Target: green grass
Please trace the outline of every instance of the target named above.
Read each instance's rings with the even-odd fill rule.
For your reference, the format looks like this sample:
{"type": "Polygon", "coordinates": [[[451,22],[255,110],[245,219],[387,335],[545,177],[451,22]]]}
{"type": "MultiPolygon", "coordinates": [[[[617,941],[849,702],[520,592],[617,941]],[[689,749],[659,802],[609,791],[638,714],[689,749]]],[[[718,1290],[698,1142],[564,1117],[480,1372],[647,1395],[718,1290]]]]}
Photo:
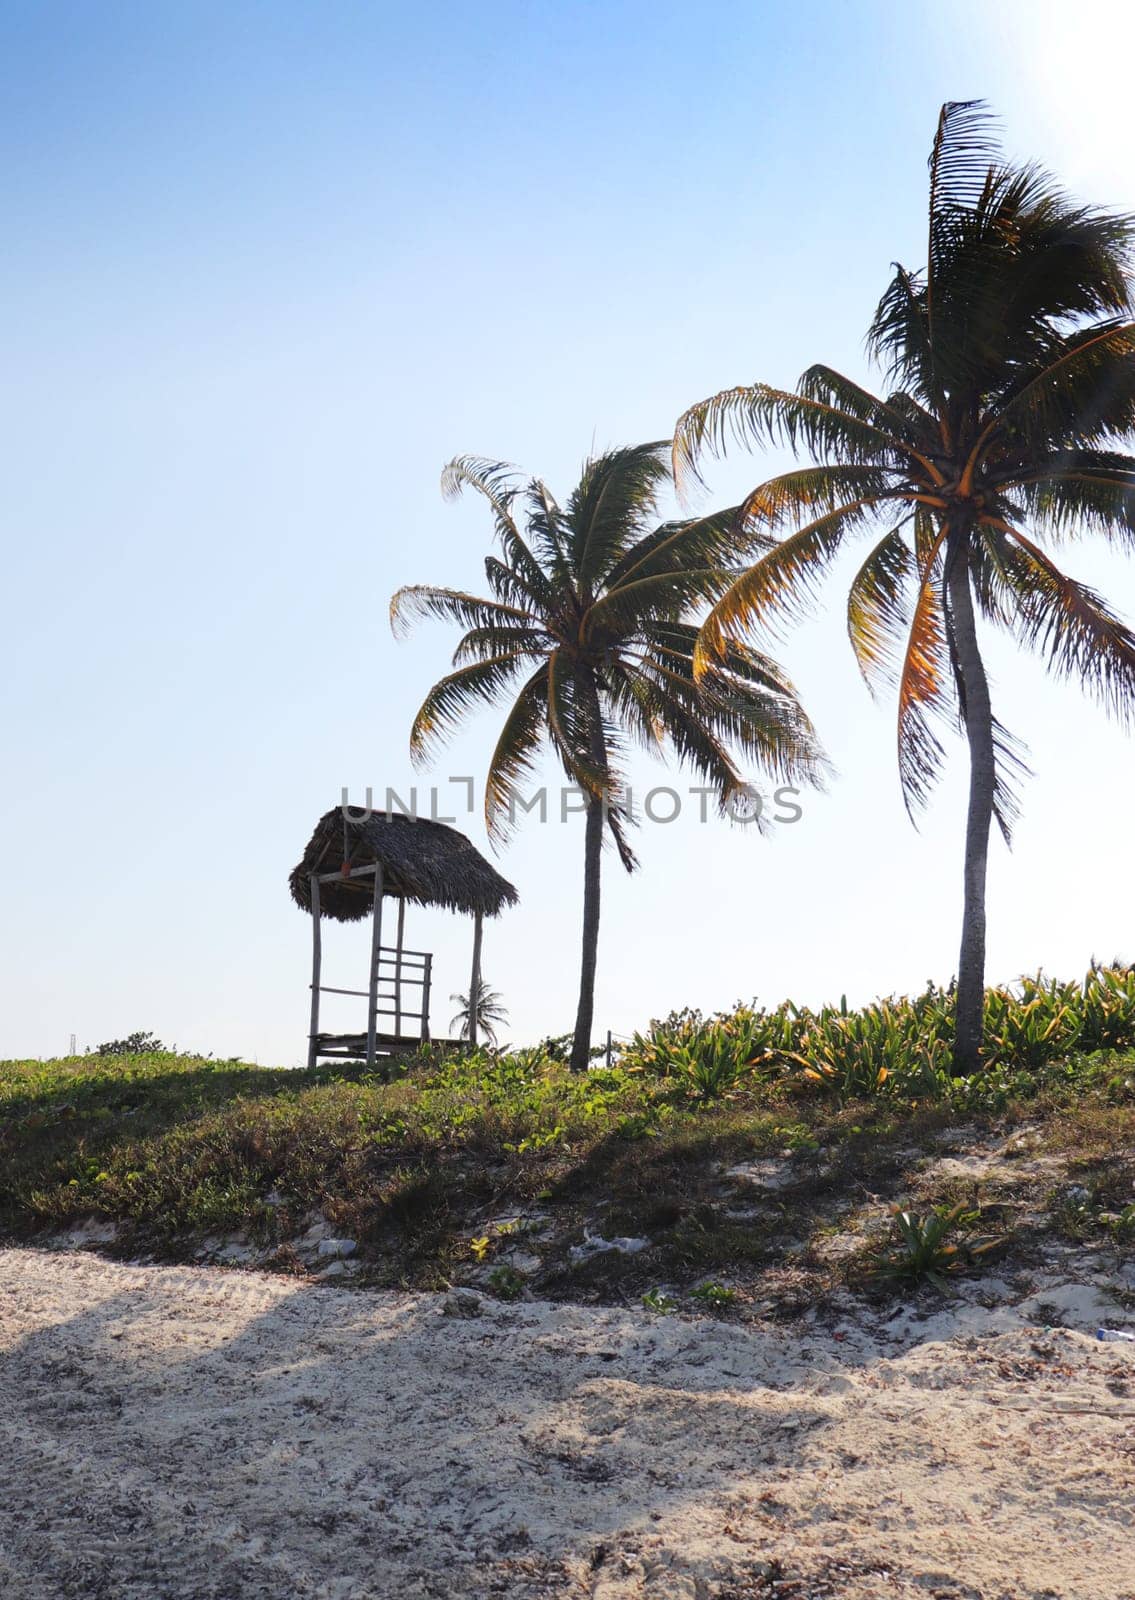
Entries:
{"type": "MultiPolygon", "coordinates": [[[[1067,1170],[1031,1200],[1025,1239],[1047,1234],[1117,1249],[1131,1241],[1132,1174],[1127,1154],[1135,1143],[1135,1058],[1128,1049],[1080,1049],[1089,1010],[1096,1040],[1125,1043],[1126,973],[1071,986],[1035,984],[991,999],[1000,1030],[991,1066],[976,1079],[954,1080],[940,1050],[943,1007],[936,994],[853,1012],[739,1011],[707,1021],[685,1012],[639,1035],[616,1066],[577,1077],[537,1049],[501,1057],[424,1055],[392,1082],[353,1067],[281,1071],[169,1054],[0,1063],[0,1232],[19,1240],[45,1236],[92,1216],[117,1223],[120,1251],[189,1260],[205,1236],[240,1233],[295,1270],[291,1243],[317,1213],[357,1244],[364,1281],[434,1287],[470,1275],[500,1292],[610,1298],[721,1279],[750,1286],[773,1272],[819,1273],[817,1242],[856,1223],[866,1193],[882,1207],[907,1203],[919,1183],[910,1155],[948,1138],[954,1124],[1005,1130],[1024,1119],[1037,1124],[1067,1170]],[[722,1174],[741,1162],[772,1159],[782,1164],[787,1180],[742,1213],[722,1174]],[[515,1274],[505,1256],[533,1241],[492,1221],[511,1209],[540,1217],[540,1274],[515,1274]],[[594,1234],[649,1238],[650,1250],[570,1258],[586,1227],[594,1234]]],[[[923,1186],[916,1196],[920,1210],[973,1197],[923,1186]]],[[[1009,1209],[1025,1207],[1027,1184],[983,1197],[1009,1209]]]]}

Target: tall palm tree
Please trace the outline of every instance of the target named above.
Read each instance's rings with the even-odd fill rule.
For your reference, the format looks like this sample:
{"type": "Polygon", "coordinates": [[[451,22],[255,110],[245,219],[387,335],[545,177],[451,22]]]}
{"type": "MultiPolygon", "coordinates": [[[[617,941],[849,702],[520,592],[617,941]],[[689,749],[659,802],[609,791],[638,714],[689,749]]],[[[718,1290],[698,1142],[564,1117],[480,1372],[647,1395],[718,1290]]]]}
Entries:
{"type": "Polygon", "coordinates": [[[736,507],[714,516],[656,524],[659,497],[670,480],[669,441],[610,451],[587,461],[575,490],[562,508],[539,479],[522,484],[503,463],[465,456],[450,462],[441,481],[447,497],[471,488],[488,500],[501,552],[484,562],[491,598],[424,585],[396,593],[390,611],[396,631],[418,617],[434,616],[457,622],[466,630],[453,655],[454,670],[431,689],[412,724],[411,753],[420,760],[471,711],[508,696],[510,705],[487,771],[484,814],[491,839],[504,839],[515,819],[516,802],[545,740],[586,801],[582,962],[571,1066],[584,1071],[589,1057],[599,928],[601,847],[608,831],[627,871],[637,864],[626,838],[630,809],[620,763],[628,739],[657,750],[665,740],[729,805],[746,786],[729,746],[786,781],[816,781],[821,761],[809,722],[783,672],[772,660],[742,644],[726,646],[695,684],[693,665],[697,610],[736,575],[721,566],[724,551],[735,545],[736,507]]]}
{"type": "Polygon", "coordinates": [[[898,767],[908,812],[924,803],[944,757],[934,720],[956,718],[969,743],[970,773],[956,1023],[956,1062],[966,1072],[980,1062],[984,986],[986,857],[993,816],[1008,839],[1021,757],[992,711],[975,616],[1039,650],[1055,673],[1076,676],[1114,713],[1127,717],[1135,700],[1135,638],[1097,594],[1059,570],[1042,544],[1086,531],[1130,546],[1135,539],[1135,459],[1118,451],[1135,422],[1135,327],[1128,270],[1132,220],[1075,204],[1040,169],[1011,167],[1000,158],[980,102],[944,105],[930,157],[929,235],[925,270],[897,268],[871,323],[867,350],[885,366],[888,391],[880,397],[824,365],[811,367],[792,393],[760,384],[720,393],[687,411],[676,428],[675,466],[693,469],[703,448],[721,452],[730,439],[802,447],[816,464],[765,481],[745,501],[738,524],[745,539],[759,531],[783,537],[722,595],[707,620],[696,651],[696,670],[707,670],[740,630],[800,613],[847,537],[874,529],[874,544],[850,586],[847,628],[867,684],[898,683],[898,767]]]}

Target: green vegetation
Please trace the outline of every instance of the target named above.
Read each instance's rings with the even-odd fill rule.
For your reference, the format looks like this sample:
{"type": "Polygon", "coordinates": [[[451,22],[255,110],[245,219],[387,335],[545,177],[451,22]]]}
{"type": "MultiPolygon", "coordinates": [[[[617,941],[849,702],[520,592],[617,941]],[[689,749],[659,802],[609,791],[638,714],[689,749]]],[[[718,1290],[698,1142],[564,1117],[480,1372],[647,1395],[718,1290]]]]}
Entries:
{"type": "Polygon", "coordinates": [[[165,1053],[165,1045],[149,1031],[137,1030],[120,1039],[103,1042],[97,1046],[95,1053],[101,1056],[165,1053]]]}
{"type": "Polygon", "coordinates": [[[851,538],[868,534],[873,545],[849,588],[847,627],[858,664],[872,691],[898,687],[898,770],[908,810],[923,806],[945,760],[939,733],[959,724],[968,739],[970,768],[955,1044],[958,1071],[972,1073],[981,1061],[985,948],[985,891],[988,842],[994,816],[1007,839],[1023,765],[1018,746],[993,714],[977,619],[1041,654],[1055,675],[1075,678],[1125,722],[1135,707],[1135,637],[1094,592],[1059,569],[1042,546],[1084,532],[1130,549],[1135,523],[1135,458],[1118,450],[1135,428],[1135,303],[1128,274],[1135,220],[1075,203],[1037,166],[1009,166],[990,135],[988,113],[979,102],[943,106],[930,158],[928,235],[923,269],[896,267],[868,330],[868,349],[883,367],[887,391],[877,396],[824,364],[811,366],[792,392],[762,383],[728,389],[690,408],[677,424],[674,451],[678,470],[730,445],[784,445],[812,456],[814,464],[767,480],[751,492],[738,519],[737,549],[763,537],[769,545],[712,605],[695,648],[695,673],[706,672],[737,639],[797,617],[810,607],[830,566],[851,538]]]}
{"type": "Polygon", "coordinates": [[[718,1310],[726,1309],[735,1304],[738,1298],[737,1290],[714,1282],[708,1282],[692,1287],[689,1298],[711,1309],[718,1310]]]}
{"type": "Polygon", "coordinates": [[[938,1206],[925,1217],[897,1208],[894,1213],[894,1230],[897,1240],[897,1247],[880,1253],[871,1265],[871,1275],[878,1279],[915,1282],[927,1281],[939,1288],[946,1288],[946,1275],[975,1264],[979,1258],[1005,1242],[997,1236],[977,1236],[969,1232],[979,1220],[980,1212],[959,1202],[951,1206],[938,1206]],[[963,1238],[952,1237],[962,1230],[963,1238]]]}
{"type": "Polygon", "coordinates": [[[954,991],[929,985],[919,997],[878,1001],[859,1010],[830,1006],[814,1011],[786,1002],[771,1012],[746,1006],[708,1019],[689,1011],[678,1012],[634,1038],[620,1060],[624,1068],[667,1078],[690,1100],[719,1098],[754,1076],[794,1074],[841,1099],[878,1096],[943,1102],[960,1111],[996,1111],[1014,1098],[1028,1098],[1041,1080],[1059,1078],[1071,1054],[1135,1046],[1135,968],[1094,966],[1082,982],[1062,982],[1036,975],[1014,986],[985,991],[985,1070],[968,1076],[954,1074],[954,991]]]}
{"type": "Polygon", "coordinates": [[[525,1279],[519,1271],[505,1263],[492,1268],[486,1281],[488,1289],[496,1298],[506,1301],[512,1301],[520,1298],[525,1286],[525,1279]]]}
{"type": "MultiPolygon", "coordinates": [[[[464,1278],[504,1298],[528,1292],[567,1297],[658,1293],[651,1309],[700,1285],[742,1285],[746,1295],[714,1299],[715,1308],[739,1310],[753,1285],[790,1268],[793,1283],[827,1284],[873,1258],[862,1227],[864,1195],[922,1219],[959,1205],[1008,1222],[1018,1252],[1051,1235],[1114,1251],[1130,1246],[1135,1179],[1135,972],[1110,967],[1071,985],[1038,978],[986,998],[997,1058],[984,1073],[964,1078],[949,1071],[950,994],[936,991],[863,1008],[743,1008],[708,1020],[684,1012],[635,1037],[615,1065],[577,1074],[539,1048],[507,1054],[422,1052],[393,1077],[368,1076],[360,1066],[286,1072],[170,1054],[0,1063],[0,1228],[11,1238],[45,1236],[94,1217],[118,1224],[117,1250],[192,1260],[204,1241],[240,1235],[280,1270],[303,1270],[295,1245],[315,1218],[358,1244],[351,1265],[363,1282],[436,1286],[464,1278]],[[994,1141],[1026,1122],[1041,1154],[1035,1169],[1006,1157],[980,1197],[919,1164],[958,1139],[957,1122],[994,1141]],[[825,1240],[835,1232],[851,1242],[844,1267],[825,1265],[825,1240]]],[[[943,1266],[930,1239],[929,1271],[943,1266]]]]}

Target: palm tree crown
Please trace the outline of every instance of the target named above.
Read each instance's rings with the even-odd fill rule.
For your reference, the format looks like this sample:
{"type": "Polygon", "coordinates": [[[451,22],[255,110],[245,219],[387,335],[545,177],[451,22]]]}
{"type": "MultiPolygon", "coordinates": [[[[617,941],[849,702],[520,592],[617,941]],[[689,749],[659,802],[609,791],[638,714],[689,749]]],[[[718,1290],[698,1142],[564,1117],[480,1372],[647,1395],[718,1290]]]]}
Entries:
{"type": "Polygon", "coordinates": [[[698,628],[689,616],[697,603],[719,593],[732,574],[720,563],[732,547],[736,507],[709,517],[655,525],[656,504],[669,475],[667,442],[613,451],[587,462],[578,485],[562,510],[541,481],[518,485],[504,464],[460,456],[445,469],[442,489],[452,497],[468,485],[485,496],[492,508],[503,559],[489,555],[484,564],[492,599],[432,586],[405,587],[394,596],[390,612],[396,630],[425,615],[453,619],[466,629],[453,654],[454,670],[431,689],[413,721],[411,752],[422,760],[473,710],[517,690],[487,769],[485,819],[490,836],[503,840],[511,830],[516,799],[546,740],[572,782],[606,802],[607,821],[628,871],[636,865],[626,840],[625,786],[618,759],[628,737],[653,750],[670,740],[676,752],[727,799],[746,784],[729,750],[732,744],[765,770],[789,781],[815,777],[817,754],[812,729],[785,674],[773,660],[740,643],[729,646],[696,683],[692,667],[698,628]],[[516,514],[518,496],[525,510],[523,535],[516,514]]]}
{"type": "MultiPolygon", "coordinates": [[[[594,876],[594,921],[598,926],[598,850],[607,827],[628,871],[636,864],[627,839],[629,814],[622,760],[628,740],[657,750],[666,742],[726,801],[746,785],[731,749],[785,781],[815,781],[821,764],[813,733],[789,680],[773,660],[740,642],[727,644],[695,681],[696,608],[720,594],[736,574],[723,562],[736,545],[736,508],[708,517],[657,523],[658,500],[670,477],[668,441],[610,451],[586,462],[578,484],[562,508],[539,479],[523,483],[502,463],[465,456],[453,460],[442,475],[447,496],[471,487],[488,501],[501,551],[484,562],[491,599],[429,585],[404,588],[391,601],[395,629],[427,615],[457,621],[464,629],[449,673],[427,694],[410,732],[412,754],[421,760],[473,710],[509,696],[510,706],[487,769],[485,819],[491,838],[508,836],[523,781],[533,774],[541,747],[550,746],[568,778],[588,796],[589,874],[594,876]]],[[[589,999],[577,1031],[577,1055],[585,1063],[590,1026],[589,999]]],[[[589,989],[586,929],[582,991],[589,989]]]]}
{"type": "Polygon", "coordinates": [[[679,473],[728,443],[785,442],[810,454],[816,464],[772,478],[753,491],[739,512],[740,537],[782,536],[721,594],[709,615],[695,651],[697,671],[707,670],[750,624],[774,624],[805,610],[822,575],[850,536],[875,530],[873,545],[851,584],[846,617],[853,650],[870,687],[898,683],[898,766],[908,810],[924,804],[944,757],[935,722],[959,720],[969,740],[972,776],[966,904],[980,898],[981,928],[967,916],[971,948],[958,970],[960,991],[984,958],[984,857],[981,835],[986,805],[1008,835],[1014,806],[1015,745],[992,714],[973,614],[1040,651],[1056,673],[1074,675],[1124,719],[1135,705],[1135,638],[1098,595],[1057,568],[1043,543],[1084,531],[1135,544],[1135,459],[1119,450],[1135,423],[1135,326],[1128,270],[1132,220],[1075,204],[1039,169],[1007,166],[990,138],[987,115],[980,103],[953,103],[942,109],[930,162],[929,236],[925,271],[897,267],[870,326],[868,350],[885,365],[889,389],[880,397],[826,366],[812,366],[792,392],[761,384],[728,390],[690,409],[677,424],[674,452],[679,473]]]}

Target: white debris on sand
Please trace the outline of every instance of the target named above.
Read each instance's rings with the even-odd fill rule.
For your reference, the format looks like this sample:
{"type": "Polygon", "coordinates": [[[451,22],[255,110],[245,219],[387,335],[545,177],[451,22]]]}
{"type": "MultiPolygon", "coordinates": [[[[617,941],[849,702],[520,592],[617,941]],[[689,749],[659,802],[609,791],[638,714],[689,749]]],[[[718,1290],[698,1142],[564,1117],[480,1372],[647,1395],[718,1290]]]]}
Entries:
{"type": "Polygon", "coordinates": [[[576,1264],[590,1259],[597,1255],[614,1252],[630,1255],[638,1253],[650,1247],[651,1239],[644,1237],[616,1237],[608,1239],[600,1235],[593,1234],[585,1227],[583,1243],[569,1248],[569,1259],[576,1264]]]}
{"type": "Polygon", "coordinates": [[[0,1251],[0,1347],[5,1358],[0,1437],[7,1486],[0,1500],[0,1590],[7,1600],[449,1600],[454,1597],[716,1600],[739,1596],[1016,1600],[1135,1600],[1135,1348],[1095,1342],[1087,1325],[1047,1329],[1027,1317],[1057,1305],[1066,1322],[1097,1313],[1099,1297],[1054,1285],[1024,1306],[946,1303],[927,1320],[846,1317],[837,1327],[759,1327],[626,1310],[446,1297],[311,1288],[294,1279],[208,1268],[123,1266],[86,1254],[0,1251]]]}
{"type": "Polygon", "coordinates": [[[342,1238],[320,1238],[317,1244],[316,1252],[318,1257],[345,1257],[354,1253],[357,1248],[357,1243],[354,1239],[342,1238]]]}

